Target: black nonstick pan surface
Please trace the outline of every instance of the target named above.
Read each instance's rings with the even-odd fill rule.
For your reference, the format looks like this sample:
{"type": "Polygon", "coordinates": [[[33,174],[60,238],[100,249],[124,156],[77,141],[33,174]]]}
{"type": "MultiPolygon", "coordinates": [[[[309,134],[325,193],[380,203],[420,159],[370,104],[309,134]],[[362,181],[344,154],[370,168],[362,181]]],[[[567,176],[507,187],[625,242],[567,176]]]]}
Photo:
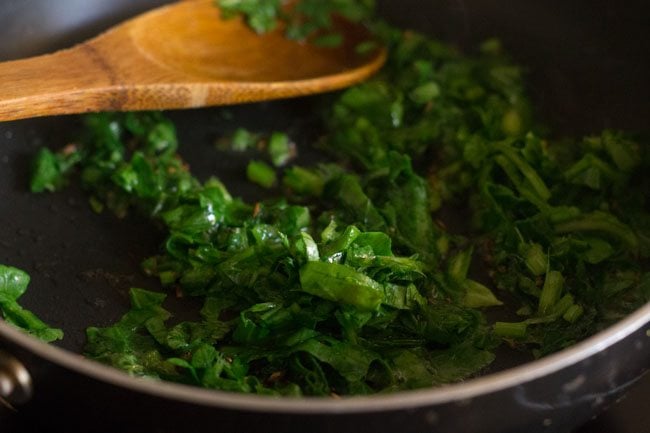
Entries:
{"type": "MultiPolygon", "coordinates": [[[[107,213],[99,216],[90,210],[85,195],[73,186],[61,194],[33,195],[28,192],[29,161],[40,146],[63,147],[79,128],[79,119],[72,116],[0,123],[0,262],[27,270],[33,278],[23,303],[47,322],[64,329],[66,336],[54,349],[23,336],[0,323],[0,348],[26,365],[33,381],[33,398],[13,412],[0,408],[0,432],[2,423],[36,431],[204,431],[297,431],[566,432],[588,420],[633,385],[650,365],[650,305],[609,330],[575,348],[511,371],[508,367],[529,361],[511,353],[494,370],[506,370],[443,392],[418,392],[346,402],[283,402],[200,391],[183,387],[137,381],[71,355],[82,352],[86,326],[108,326],[128,309],[127,289],[134,286],[156,289],[156,282],[140,273],[140,260],[156,251],[162,236],[147,222],[136,217],[119,220],[107,213]]],[[[383,14],[396,24],[426,31],[469,50],[486,37],[499,36],[517,61],[528,67],[530,87],[540,114],[557,134],[581,135],[609,127],[649,133],[650,30],[646,20],[650,7],[638,0],[619,4],[603,1],[477,1],[387,0],[379,2],[383,14]]],[[[183,155],[199,178],[217,174],[234,192],[252,201],[263,193],[244,180],[246,159],[217,154],[213,141],[240,126],[262,131],[288,130],[298,142],[301,158],[312,161],[321,155],[304,147],[318,134],[319,122],[315,109],[321,98],[317,97],[221,109],[207,109],[168,113],[177,122],[183,155]]],[[[82,40],[134,13],[165,3],[151,0],[0,0],[0,61],[46,52],[82,40]]],[[[186,312],[181,304],[169,306],[181,320],[186,312]]]]}

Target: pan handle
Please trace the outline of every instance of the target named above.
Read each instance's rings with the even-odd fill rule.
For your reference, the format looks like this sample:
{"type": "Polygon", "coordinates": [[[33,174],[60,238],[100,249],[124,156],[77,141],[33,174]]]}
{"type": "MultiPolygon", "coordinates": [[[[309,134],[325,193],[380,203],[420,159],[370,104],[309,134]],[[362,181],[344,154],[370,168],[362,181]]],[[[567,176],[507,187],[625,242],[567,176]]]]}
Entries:
{"type": "Polygon", "coordinates": [[[0,405],[4,405],[12,408],[12,405],[25,403],[31,398],[33,389],[31,376],[23,364],[13,356],[3,351],[0,351],[0,405]]]}

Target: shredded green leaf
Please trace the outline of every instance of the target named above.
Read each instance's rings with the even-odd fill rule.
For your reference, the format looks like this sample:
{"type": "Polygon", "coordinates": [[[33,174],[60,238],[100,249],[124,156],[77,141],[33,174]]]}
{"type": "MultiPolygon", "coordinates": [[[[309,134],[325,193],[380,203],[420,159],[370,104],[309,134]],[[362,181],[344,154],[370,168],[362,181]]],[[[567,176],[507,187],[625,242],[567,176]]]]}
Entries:
{"type": "MultiPolygon", "coordinates": [[[[436,40],[375,22],[372,27],[391,52],[386,66],[375,78],[337,94],[323,113],[326,128],[319,143],[335,161],[307,167],[290,163],[295,150],[286,133],[274,133],[270,138],[238,128],[231,138],[231,149],[266,151],[248,166],[247,177],[266,188],[280,183],[285,195],[252,205],[232,196],[216,177],[202,183],[192,176],[176,152],[174,126],[159,113],[98,114],[86,116],[86,127],[77,147],[57,153],[45,150],[39,154],[31,187],[35,191],[59,189],[75,171],[95,202],[120,217],[137,210],[164,227],[166,237],[160,253],[143,261],[143,271],[159,279],[162,286],[205,301],[198,321],[175,323],[161,306],[165,295],[132,288],[132,309],[110,328],[89,328],[86,355],[134,374],[229,391],[288,396],[374,393],[425,387],[459,381],[483,372],[493,360],[496,347],[504,343],[539,356],[560,350],[612,323],[650,299],[650,277],[642,261],[650,256],[650,219],[648,201],[650,158],[646,148],[632,136],[610,131],[572,142],[550,142],[541,138],[532,117],[521,70],[508,59],[497,40],[486,41],[472,58],[436,40]],[[461,235],[445,228],[441,208],[465,206],[465,232],[461,235]],[[484,312],[514,298],[517,304],[508,306],[522,317],[516,321],[489,323],[484,312]],[[491,278],[479,278],[474,272],[480,260],[491,278]]],[[[228,17],[242,13],[257,32],[269,31],[283,21],[290,36],[301,40],[317,33],[331,42],[337,37],[328,33],[333,11],[358,21],[368,18],[373,2],[304,0],[287,12],[280,1],[220,0],[219,4],[228,17]]]]}
{"type": "Polygon", "coordinates": [[[59,329],[51,328],[31,312],[23,308],[19,305],[18,300],[25,292],[30,281],[29,275],[22,270],[4,265],[0,265],[0,312],[6,322],[44,341],[51,342],[63,338],[63,332],[59,329]]]}

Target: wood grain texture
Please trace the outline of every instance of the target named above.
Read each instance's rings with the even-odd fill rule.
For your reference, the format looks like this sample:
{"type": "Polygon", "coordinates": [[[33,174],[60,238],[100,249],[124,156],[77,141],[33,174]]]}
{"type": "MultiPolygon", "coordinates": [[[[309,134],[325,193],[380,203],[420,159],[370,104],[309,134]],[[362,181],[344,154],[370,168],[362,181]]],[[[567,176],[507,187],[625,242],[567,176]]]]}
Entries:
{"type": "Polygon", "coordinates": [[[339,20],[337,26],[346,36],[346,42],[338,48],[326,48],[287,40],[281,30],[261,36],[254,33],[239,19],[223,20],[211,0],[185,0],[143,14],[91,40],[66,50],[32,58],[0,63],[0,80],[2,87],[0,98],[0,121],[50,115],[105,111],[119,111],[190,108],[213,105],[223,105],[300,96],[343,88],[368,78],[383,65],[386,55],[384,48],[362,56],[356,52],[356,45],[370,37],[364,28],[339,20]]]}

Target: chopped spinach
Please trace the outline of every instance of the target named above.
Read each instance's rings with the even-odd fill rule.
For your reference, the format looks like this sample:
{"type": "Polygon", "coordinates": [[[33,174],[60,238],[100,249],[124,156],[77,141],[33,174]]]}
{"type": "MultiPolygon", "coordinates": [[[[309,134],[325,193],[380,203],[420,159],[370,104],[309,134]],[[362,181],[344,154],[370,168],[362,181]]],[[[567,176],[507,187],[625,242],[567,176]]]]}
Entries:
{"type": "MultiPolygon", "coordinates": [[[[132,308],[118,323],[106,328],[89,328],[86,355],[138,375],[172,380],[216,389],[274,395],[364,394],[424,387],[459,381],[479,373],[492,362],[497,345],[507,344],[542,355],[559,350],[612,323],[650,299],[650,276],[643,264],[650,254],[650,220],[647,197],[650,158],[644,145],[621,133],[610,131],[572,143],[544,141],[532,118],[521,70],[505,56],[498,41],[488,40],[472,58],[421,34],[400,31],[380,23],[372,26],[391,52],[387,65],[377,77],[336,95],[323,114],[327,127],[320,144],[340,164],[324,163],[311,167],[290,164],[291,146],[287,136],[276,132],[268,141],[268,161],[251,161],[247,174],[252,181],[269,188],[280,183],[285,196],[251,204],[234,197],[216,177],[199,183],[176,153],[178,145],[172,123],[159,113],[98,114],[86,116],[86,129],[76,145],[61,152],[42,151],[36,159],[32,190],[58,190],[75,171],[98,207],[122,216],[132,210],[143,213],[165,229],[166,237],[160,253],[143,261],[143,270],[173,292],[204,299],[199,321],[175,323],[162,305],[164,294],[131,289],[132,308]],[[482,309],[501,306],[507,291],[516,301],[520,321],[489,323],[482,309]],[[460,204],[467,206],[465,234],[456,234],[445,228],[439,209],[460,204]],[[492,278],[477,281],[471,271],[479,257],[492,278]]],[[[367,17],[373,2],[303,0],[290,12],[283,10],[281,1],[220,0],[226,15],[243,13],[256,31],[268,31],[283,19],[291,36],[302,39],[330,27],[332,11],[359,20],[367,17]]],[[[239,128],[232,138],[232,147],[243,151],[257,146],[261,136],[239,128]]]]}
{"type": "Polygon", "coordinates": [[[25,309],[19,305],[18,300],[24,293],[29,285],[30,279],[29,275],[22,270],[8,266],[0,265],[0,312],[6,322],[16,327],[24,330],[30,334],[44,341],[51,342],[63,338],[63,332],[59,329],[51,328],[31,312],[25,309]]]}
{"type": "Polygon", "coordinates": [[[340,15],[351,21],[359,22],[371,16],[374,9],[374,0],[302,0],[289,5],[287,1],[281,0],[214,0],[215,5],[221,9],[223,18],[232,18],[243,15],[248,25],[255,31],[259,33],[264,33],[275,30],[281,24],[285,26],[285,33],[288,38],[302,41],[311,38],[313,43],[323,46],[338,46],[343,40],[342,35],[336,31],[333,22],[333,15],[340,15]]]}

